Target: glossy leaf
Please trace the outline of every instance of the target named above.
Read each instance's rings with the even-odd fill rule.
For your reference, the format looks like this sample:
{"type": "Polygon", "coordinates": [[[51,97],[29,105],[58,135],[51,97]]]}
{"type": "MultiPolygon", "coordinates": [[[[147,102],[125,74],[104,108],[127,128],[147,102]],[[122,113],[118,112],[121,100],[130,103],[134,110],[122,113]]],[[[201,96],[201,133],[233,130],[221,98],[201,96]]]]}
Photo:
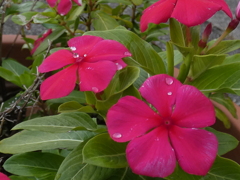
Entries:
{"type": "Polygon", "coordinates": [[[84,163],[83,162],[82,150],[85,144],[86,143],[82,143],[71,152],[64,160],[59,169],[55,178],[55,180],[91,180],[89,179],[96,180],[94,179],[101,180],[105,180],[112,175],[116,173],[116,169],[104,168],[84,163]]]}
{"type": "Polygon", "coordinates": [[[218,140],[219,144],[218,151],[218,155],[222,155],[225,154],[230,151],[234,149],[238,146],[239,142],[236,138],[229,134],[217,131],[215,129],[208,127],[205,129],[215,134],[218,140]]]}
{"type": "Polygon", "coordinates": [[[240,40],[226,40],[219,43],[219,44],[208,51],[207,50],[207,54],[225,54],[231,52],[240,48],[240,40]]]}
{"type": "Polygon", "coordinates": [[[96,11],[92,13],[93,22],[93,26],[95,30],[108,30],[116,28],[118,26],[119,26],[118,22],[113,18],[109,15],[101,11],[96,11]]]}
{"type": "Polygon", "coordinates": [[[240,86],[239,82],[240,72],[240,63],[232,63],[230,64],[229,64],[213,67],[207,70],[192,82],[189,84],[196,87],[203,92],[217,92],[217,91],[221,92],[225,92],[234,93],[238,95],[240,95],[240,86]]]}
{"type": "Polygon", "coordinates": [[[192,74],[192,78],[194,79],[204,72],[205,71],[211,67],[222,64],[226,56],[227,55],[214,55],[210,54],[212,55],[196,55],[193,57],[193,61],[191,70],[192,74]]]}
{"type": "Polygon", "coordinates": [[[34,152],[30,152],[28,153],[24,153],[11,156],[4,164],[3,166],[5,170],[13,174],[23,176],[32,176],[39,177],[50,174],[56,174],[57,171],[59,167],[64,159],[64,157],[55,154],[49,153],[34,152]]]}
{"type": "Polygon", "coordinates": [[[64,148],[73,149],[85,140],[88,139],[94,135],[94,133],[87,131],[73,131],[65,133],[54,133],[35,131],[31,131],[25,130],[23,131],[18,133],[12,136],[1,141],[0,142],[0,152],[4,153],[13,154],[21,153],[39,150],[46,150],[58,148],[64,148]]]}
{"type": "Polygon", "coordinates": [[[237,119],[237,116],[236,109],[233,102],[232,102],[231,98],[225,95],[225,94],[220,93],[217,93],[213,94],[210,96],[210,100],[211,99],[220,104],[224,106],[232,115],[234,117],[237,119]]]}
{"type": "Polygon", "coordinates": [[[3,60],[2,63],[2,67],[11,71],[17,76],[19,76],[25,72],[25,71],[28,72],[29,72],[29,69],[28,68],[24,66],[20,63],[12,59],[5,59],[7,60],[3,60]]]}
{"type": "Polygon", "coordinates": [[[165,73],[166,71],[164,64],[160,56],[154,50],[149,43],[146,42],[139,37],[135,34],[133,32],[118,28],[118,29],[103,31],[90,31],[85,33],[85,34],[99,36],[106,39],[110,39],[118,41],[127,47],[130,52],[131,52],[132,56],[132,58],[142,66],[147,68],[149,73],[152,74],[158,74],[165,73]]]}
{"type": "Polygon", "coordinates": [[[1,77],[6,80],[13,83],[14,84],[20,87],[22,87],[22,85],[19,77],[17,76],[11,71],[2,67],[0,67],[0,77],[1,77]]]}
{"type": "Polygon", "coordinates": [[[58,108],[58,112],[62,112],[60,113],[65,112],[65,113],[68,112],[73,112],[81,108],[82,107],[83,107],[81,104],[75,101],[71,101],[64,103],[59,106],[58,108]]]}
{"type": "Polygon", "coordinates": [[[96,123],[92,120],[88,114],[80,112],[71,112],[69,113],[62,113],[58,115],[48,116],[41,117],[26,121],[23,122],[15,126],[13,130],[23,129],[30,130],[42,131],[51,132],[57,133],[55,132],[67,132],[77,127],[83,127],[86,129],[91,130],[95,130],[97,127],[96,123]]]}

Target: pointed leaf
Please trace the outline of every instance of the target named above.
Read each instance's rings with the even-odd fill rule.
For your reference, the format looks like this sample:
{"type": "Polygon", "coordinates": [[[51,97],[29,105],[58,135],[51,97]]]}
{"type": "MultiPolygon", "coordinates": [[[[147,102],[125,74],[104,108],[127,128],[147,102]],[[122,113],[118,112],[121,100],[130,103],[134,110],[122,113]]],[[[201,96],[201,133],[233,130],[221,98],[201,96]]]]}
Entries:
{"type": "Polygon", "coordinates": [[[218,45],[208,51],[207,50],[207,54],[225,54],[231,52],[240,48],[240,40],[227,40],[220,42],[218,45]]]}
{"type": "Polygon", "coordinates": [[[77,127],[83,127],[89,130],[94,130],[97,128],[97,124],[92,120],[88,114],[80,112],[72,112],[70,113],[62,113],[58,115],[39,117],[41,118],[36,118],[31,120],[25,121],[17,125],[12,129],[15,130],[20,129],[33,130],[39,131],[54,132],[67,132],[77,127]]]}
{"type": "Polygon", "coordinates": [[[71,101],[64,103],[59,106],[58,108],[58,112],[62,112],[60,113],[66,112],[64,113],[69,112],[73,112],[83,107],[81,104],[75,101],[71,101]]]}
{"type": "Polygon", "coordinates": [[[23,74],[26,70],[28,73],[29,69],[18,62],[14,60],[10,59],[5,59],[7,60],[3,60],[2,63],[2,67],[11,71],[17,76],[21,76],[19,75],[23,74]]]}
{"type": "Polygon", "coordinates": [[[218,120],[222,121],[223,125],[224,123],[225,128],[229,129],[231,127],[231,123],[230,123],[229,119],[223,111],[217,107],[214,107],[216,116],[218,119],[218,120]]]}
{"type": "Polygon", "coordinates": [[[0,152],[4,153],[13,154],[21,153],[39,150],[46,150],[58,148],[64,148],[73,149],[85,140],[93,136],[95,134],[94,133],[87,131],[73,131],[66,133],[54,133],[35,131],[31,131],[25,130],[12,136],[1,141],[0,142],[0,152]]]}

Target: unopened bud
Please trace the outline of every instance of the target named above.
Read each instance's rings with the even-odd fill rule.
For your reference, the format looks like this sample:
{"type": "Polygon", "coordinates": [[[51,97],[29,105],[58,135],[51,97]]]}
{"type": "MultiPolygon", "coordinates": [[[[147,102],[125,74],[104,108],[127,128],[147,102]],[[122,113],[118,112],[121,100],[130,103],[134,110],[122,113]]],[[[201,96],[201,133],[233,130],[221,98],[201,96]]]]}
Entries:
{"type": "Polygon", "coordinates": [[[236,9],[236,13],[235,14],[237,19],[240,21],[240,0],[236,9]]]}
{"type": "Polygon", "coordinates": [[[231,20],[231,21],[228,26],[227,29],[227,31],[231,31],[230,32],[234,30],[235,28],[236,30],[237,25],[238,27],[239,21],[238,19],[235,19],[231,20]]]}
{"type": "Polygon", "coordinates": [[[202,38],[203,42],[207,42],[208,39],[212,31],[212,25],[210,22],[206,27],[202,35],[202,38]]]}

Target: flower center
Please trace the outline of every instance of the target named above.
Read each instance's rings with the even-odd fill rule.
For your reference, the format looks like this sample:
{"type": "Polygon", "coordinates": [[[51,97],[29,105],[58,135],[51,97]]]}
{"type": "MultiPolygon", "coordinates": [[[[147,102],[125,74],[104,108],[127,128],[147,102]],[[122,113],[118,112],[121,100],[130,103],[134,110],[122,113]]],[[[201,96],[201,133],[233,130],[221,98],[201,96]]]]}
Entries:
{"type": "Polygon", "coordinates": [[[165,119],[164,122],[163,122],[166,127],[168,127],[172,125],[172,120],[170,119],[165,119]]]}
{"type": "Polygon", "coordinates": [[[74,53],[73,54],[74,59],[75,57],[75,62],[78,63],[84,60],[85,57],[87,57],[87,54],[85,54],[82,56],[78,55],[80,54],[74,53]]]}

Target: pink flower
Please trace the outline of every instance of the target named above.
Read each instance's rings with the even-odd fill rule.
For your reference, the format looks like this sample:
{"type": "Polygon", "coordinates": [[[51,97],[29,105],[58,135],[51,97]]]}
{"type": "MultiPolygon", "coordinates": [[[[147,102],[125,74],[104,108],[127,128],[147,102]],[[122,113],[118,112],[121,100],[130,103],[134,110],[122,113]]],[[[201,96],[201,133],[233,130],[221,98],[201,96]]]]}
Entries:
{"type": "Polygon", "coordinates": [[[236,17],[240,22],[240,0],[239,2],[236,9],[236,17]]]}
{"type": "Polygon", "coordinates": [[[170,18],[174,18],[180,22],[180,23],[184,24],[189,27],[194,26],[201,24],[211,17],[212,16],[218,11],[222,10],[232,19],[232,15],[231,11],[228,6],[224,0],[159,0],[159,1],[153,4],[145,10],[141,18],[140,23],[140,28],[143,33],[147,28],[149,23],[152,23],[157,24],[165,22],[170,18]]]}
{"type": "Polygon", "coordinates": [[[215,123],[215,115],[213,106],[209,99],[202,94],[199,90],[192,86],[188,85],[182,85],[179,81],[168,75],[162,74],[153,76],[147,79],[140,88],[140,92],[143,98],[152,105],[152,109],[143,101],[131,96],[126,96],[120,99],[115,105],[111,107],[107,115],[107,125],[110,136],[114,141],[121,142],[125,142],[130,141],[126,150],[126,156],[129,164],[134,173],[154,177],[165,177],[170,175],[174,170],[177,162],[183,170],[190,174],[201,175],[206,175],[213,163],[217,153],[218,143],[215,135],[203,129],[196,129],[206,127],[215,123]]]}
{"type": "Polygon", "coordinates": [[[85,35],[86,36],[76,37],[69,40],[68,43],[70,50],[63,49],[56,52],[47,57],[39,67],[39,72],[43,73],[51,71],[56,70],[65,66],[67,67],[55,74],[48,78],[41,84],[40,89],[40,95],[43,100],[63,97],[67,95],[74,89],[76,82],[78,82],[81,91],[92,91],[96,93],[103,91],[108,85],[115,74],[117,70],[123,69],[126,65],[121,58],[131,56],[131,54],[125,46],[118,42],[113,40],[105,40],[99,37],[95,36],[85,35]]]}
{"type": "Polygon", "coordinates": [[[10,180],[10,178],[8,178],[5,174],[1,173],[0,174],[0,180],[10,180]]]}
{"type": "MultiPolygon", "coordinates": [[[[48,3],[50,7],[54,7],[57,6],[57,12],[62,15],[65,15],[71,10],[72,6],[72,0],[52,0],[47,0],[47,4],[48,3]]],[[[82,0],[73,0],[76,3],[80,6],[82,5],[82,0]]]]}
{"type": "Polygon", "coordinates": [[[33,48],[31,51],[31,54],[35,54],[34,53],[41,43],[52,33],[52,29],[49,29],[49,30],[45,32],[42,36],[43,37],[38,38],[34,43],[33,48]]]}

